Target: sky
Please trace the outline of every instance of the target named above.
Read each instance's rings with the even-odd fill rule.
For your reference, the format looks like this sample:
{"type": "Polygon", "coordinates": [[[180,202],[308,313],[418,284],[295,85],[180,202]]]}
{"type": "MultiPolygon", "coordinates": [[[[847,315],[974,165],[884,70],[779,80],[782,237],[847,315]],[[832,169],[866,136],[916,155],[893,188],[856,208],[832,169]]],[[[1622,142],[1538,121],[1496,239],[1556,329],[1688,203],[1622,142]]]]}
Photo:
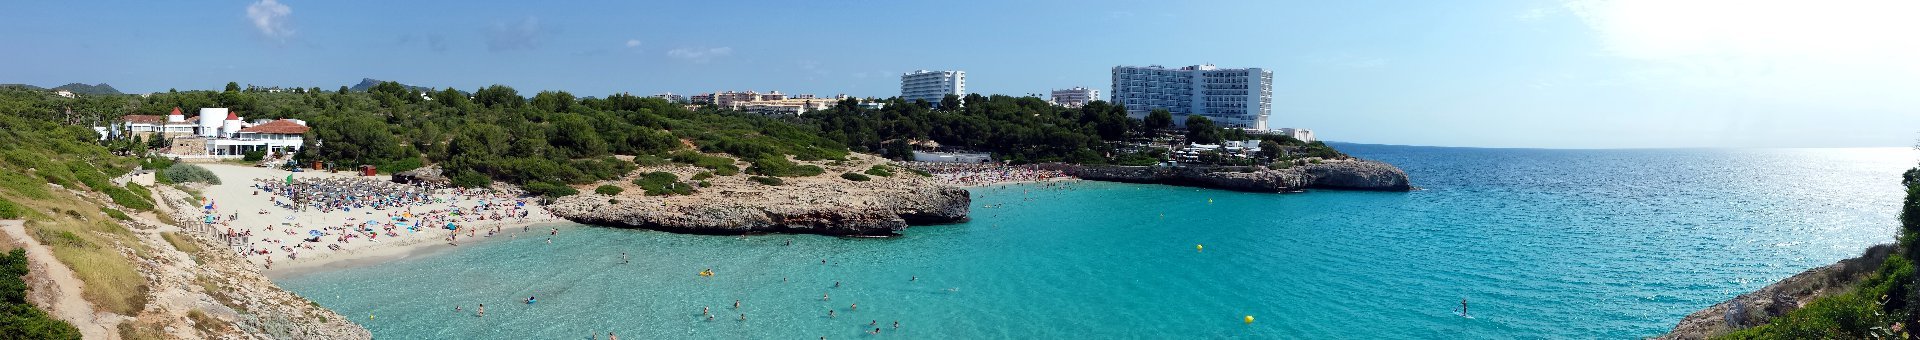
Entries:
{"type": "Polygon", "coordinates": [[[898,95],[898,75],[917,69],[967,71],[970,93],[1025,95],[1078,86],[1110,92],[1110,69],[1117,65],[1257,67],[1274,71],[1272,126],[1310,128],[1323,140],[1406,145],[1550,148],[1782,147],[1911,147],[1920,136],[1920,24],[1920,2],[1900,0],[1774,1],[1770,0],[1198,1],[620,1],[520,2],[243,0],[239,1],[7,1],[0,6],[0,82],[53,86],[75,82],[108,83],[128,93],[220,88],[229,83],[333,89],[369,78],[471,90],[492,84],[511,85],[524,94],[561,89],[582,96],[745,90],[882,97],[898,95]]]}

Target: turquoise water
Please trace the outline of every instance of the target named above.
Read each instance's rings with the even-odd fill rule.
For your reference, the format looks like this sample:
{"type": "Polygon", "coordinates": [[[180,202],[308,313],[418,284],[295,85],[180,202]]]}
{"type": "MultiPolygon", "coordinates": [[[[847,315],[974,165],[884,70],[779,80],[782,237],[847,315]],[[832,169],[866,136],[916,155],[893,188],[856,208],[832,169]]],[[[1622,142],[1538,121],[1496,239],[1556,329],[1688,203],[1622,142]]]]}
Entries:
{"type": "Polygon", "coordinates": [[[1028,185],[976,189],[973,222],[911,228],[899,239],[857,239],[799,235],[699,236],[581,226],[565,226],[550,246],[542,236],[495,240],[395,262],[282,279],[279,283],[359,322],[381,338],[575,339],[615,330],[624,338],[1297,338],[1631,338],[1662,333],[1687,313],[1811,267],[1854,255],[1866,245],[1891,241],[1900,195],[1897,174],[1920,159],[1909,149],[1709,150],[1529,150],[1337,145],[1349,153],[1399,164],[1426,190],[1406,193],[1320,191],[1295,195],[1253,194],[1163,186],[1087,182],[1055,187],[1028,185]],[[1461,298],[1469,299],[1472,319],[1453,314],[1461,298]],[[472,317],[470,308],[487,304],[487,317],[472,317]],[[875,319],[885,331],[877,337],[866,333],[875,319]],[[712,322],[700,315],[703,305],[719,316],[712,322]],[[631,253],[632,263],[619,265],[619,252],[631,253]],[[695,275],[709,267],[714,277],[695,275]],[[520,303],[533,294],[538,304],[520,303]]]}

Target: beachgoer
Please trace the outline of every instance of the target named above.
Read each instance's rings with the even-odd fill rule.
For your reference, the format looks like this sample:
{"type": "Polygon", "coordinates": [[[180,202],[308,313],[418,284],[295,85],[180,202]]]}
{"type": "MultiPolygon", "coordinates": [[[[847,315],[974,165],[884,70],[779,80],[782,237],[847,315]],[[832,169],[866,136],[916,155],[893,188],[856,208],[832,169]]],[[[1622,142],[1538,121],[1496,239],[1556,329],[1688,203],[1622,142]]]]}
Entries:
{"type": "Polygon", "coordinates": [[[1468,308],[1467,301],[1464,297],[1461,302],[1461,306],[1460,313],[1462,317],[1468,316],[1468,308]]]}
{"type": "Polygon", "coordinates": [[[829,301],[830,299],[830,293],[827,293],[823,294],[823,301],[829,301]]]}
{"type": "Polygon", "coordinates": [[[739,321],[746,321],[744,314],[740,314],[739,317],[739,321]]]}
{"type": "Polygon", "coordinates": [[[834,310],[830,309],[828,314],[830,318],[832,318],[836,316],[834,310]]]}
{"type": "Polygon", "coordinates": [[[622,264],[626,264],[630,262],[627,253],[623,252],[621,254],[622,264]]]}
{"type": "Polygon", "coordinates": [[[841,285],[839,281],[836,281],[834,284],[834,288],[839,288],[841,285]]]}
{"type": "Polygon", "coordinates": [[[876,326],[877,324],[877,320],[871,320],[869,326],[876,326]]]}
{"type": "Polygon", "coordinates": [[[703,315],[709,315],[710,313],[710,307],[703,306],[702,316],[703,315]]]}
{"type": "Polygon", "coordinates": [[[880,328],[875,328],[874,330],[870,331],[871,334],[875,334],[876,335],[880,334],[881,331],[880,328]]]}
{"type": "Polygon", "coordinates": [[[857,311],[857,303],[855,303],[851,305],[850,310],[853,311],[857,311]]]}
{"type": "Polygon", "coordinates": [[[477,312],[477,316],[482,317],[484,317],[485,311],[484,304],[479,304],[476,310],[477,312]]]}
{"type": "Polygon", "coordinates": [[[917,281],[917,276],[912,276],[910,279],[910,281],[917,281]]]}
{"type": "Polygon", "coordinates": [[[740,300],[736,300],[733,305],[733,309],[739,309],[740,307],[740,300]]]}
{"type": "Polygon", "coordinates": [[[898,320],[897,320],[893,322],[893,329],[897,329],[901,326],[898,325],[900,325],[898,320]]]}
{"type": "Polygon", "coordinates": [[[610,331],[608,340],[618,340],[617,334],[616,336],[615,333],[610,331]]]}

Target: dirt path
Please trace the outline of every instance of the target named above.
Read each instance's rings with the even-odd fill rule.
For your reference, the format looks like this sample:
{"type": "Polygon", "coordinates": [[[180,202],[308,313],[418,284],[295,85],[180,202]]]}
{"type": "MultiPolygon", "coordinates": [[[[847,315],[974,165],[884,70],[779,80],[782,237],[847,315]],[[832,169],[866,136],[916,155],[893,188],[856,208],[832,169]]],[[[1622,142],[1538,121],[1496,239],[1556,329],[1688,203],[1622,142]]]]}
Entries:
{"type": "Polygon", "coordinates": [[[51,304],[48,313],[77,327],[85,339],[109,339],[118,338],[109,322],[118,323],[116,318],[107,318],[107,323],[96,320],[94,309],[81,295],[83,284],[66,265],[56,259],[49,248],[33,240],[25,230],[23,220],[0,220],[0,229],[4,230],[5,234],[26,250],[32,272],[40,273],[40,277],[51,281],[51,285],[35,285],[30,281],[29,285],[38,289],[50,290],[51,304]]]}

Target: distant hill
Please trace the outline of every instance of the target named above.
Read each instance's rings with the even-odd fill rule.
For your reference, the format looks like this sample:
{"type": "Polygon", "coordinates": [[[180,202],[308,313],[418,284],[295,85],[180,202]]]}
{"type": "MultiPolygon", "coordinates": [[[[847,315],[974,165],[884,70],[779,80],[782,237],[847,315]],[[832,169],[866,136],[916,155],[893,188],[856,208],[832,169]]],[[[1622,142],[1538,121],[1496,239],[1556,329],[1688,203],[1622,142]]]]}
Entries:
{"type": "Polygon", "coordinates": [[[0,87],[18,87],[36,91],[50,91],[65,90],[70,91],[76,94],[89,95],[116,95],[125,94],[107,84],[103,83],[95,85],[90,85],[79,83],[71,83],[49,89],[33,85],[21,84],[0,84],[0,87]]]}
{"type": "MultiPolygon", "coordinates": [[[[386,81],[369,78],[363,78],[363,80],[359,83],[350,87],[349,90],[359,92],[364,92],[377,85],[386,81]]],[[[403,86],[416,91],[432,91],[435,89],[428,87],[409,85],[402,83],[403,86]]]]}
{"type": "Polygon", "coordinates": [[[118,95],[125,94],[105,83],[94,85],[90,85],[79,83],[71,83],[53,88],[53,90],[65,90],[70,91],[76,94],[89,95],[118,95]]]}

